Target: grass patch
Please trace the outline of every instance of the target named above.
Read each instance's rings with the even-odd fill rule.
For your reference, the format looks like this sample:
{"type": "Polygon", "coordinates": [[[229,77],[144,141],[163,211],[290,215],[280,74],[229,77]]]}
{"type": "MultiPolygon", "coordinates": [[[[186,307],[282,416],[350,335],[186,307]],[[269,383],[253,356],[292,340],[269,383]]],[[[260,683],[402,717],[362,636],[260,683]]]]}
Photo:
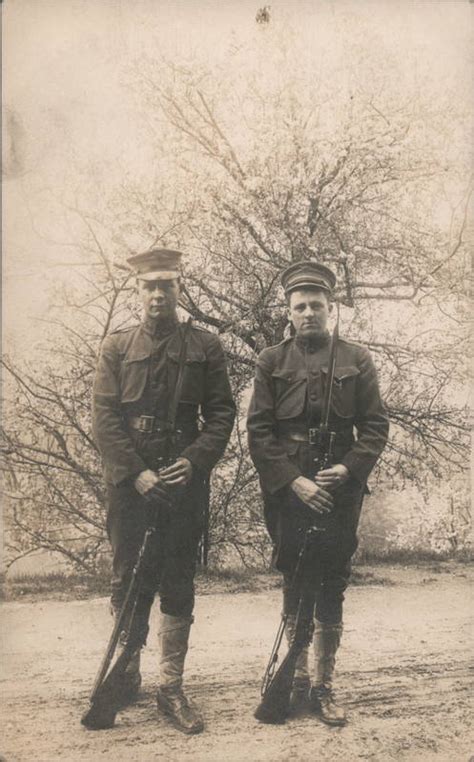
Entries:
{"type": "Polygon", "coordinates": [[[474,550],[471,548],[465,548],[454,554],[452,553],[437,553],[433,551],[425,551],[402,549],[392,549],[388,550],[382,554],[380,552],[374,553],[367,551],[358,551],[355,557],[354,564],[379,566],[388,564],[395,565],[404,565],[423,566],[424,564],[439,563],[471,563],[474,559],[474,550]]]}
{"type": "MultiPolygon", "coordinates": [[[[26,574],[4,579],[0,588],[0,599],[6,601],[12,600],[30,602],[41,600],[77,600],[110,595],[110,572],[94,574],[55,572],[42,575],[36,574],[26,574]]],[[[241,569],[208,567],[207,569],[199,568],[196,575],[196,590],[198,595],[221,594],[244,592],[254,593],[282,588],[282,575],[277,572],[260,568],[241,569]]],[[[369,562],[366,556],[357,558],[352,571],[351,582],[354,586],[373,585],[390,586],[397,583],[390,579],[388,567],[405,566],[421,569],[426,569],[432,573],[451,573],[457,568],[461,574],[465,560],[453,559],[444,560],[437,556],[428,555],[414,559],[411,555],[399,554],[390,556],[371,558],[369,562]],[[385,566],[388,574],[382,573],[385,566]]]]}
{"type": "MultiPolygon", "coordinates": [[[[20,601],[31,602],[37,600],[74,600],[105,596],[110,595],[110,579],[108,574],[103,576],[77,573],[68,574],[61,572],[42,574],[25,574],[5,580],[0,590],[0,598],[5,601],[20,601]]],[[[197,595],[222,594],[229,594],[241,592],[257,593],[262,591],[282,588],[282,574],[269,570],[255,569],[211,568],[198,569],[195,580],[197,595]]],[[[357,585],[372,584],[390,584],[387,580],[370,570],[362,569],[355,569],[352,576],[352,582],[357,585]]]]}
{"type": "Polygon", "coordinates": [[[276,571],[248,568],[242,569],[224,568],[220,569],[218,568],[208,567],[207,569],[199,568],[196,577],[196,589],[198,594],[226,593],[245,592],[257,592],[281,587],[282,583],[282,576],[276,571]]]}
{"type": "Polygon", "coordinates": [[[81,573],[52,572],[44,575],[34,574],[23,574],[4,580],[0,590],[0,596],[2,600],[22,600],[29,601],[39,599],[43,600],[51,598],[57,600],[80,599],[108,595],[110,590],[110,580],[109,576],[96,575],[81,573]]]}
{"type": "Polygon", "coordinates": [[[351,575],[350,584],[355,586],[372,585],[393,586],[395,583],[387,577],[382,576],[371,570],[359,566],[355,566],[352,571],[351,575]]]}

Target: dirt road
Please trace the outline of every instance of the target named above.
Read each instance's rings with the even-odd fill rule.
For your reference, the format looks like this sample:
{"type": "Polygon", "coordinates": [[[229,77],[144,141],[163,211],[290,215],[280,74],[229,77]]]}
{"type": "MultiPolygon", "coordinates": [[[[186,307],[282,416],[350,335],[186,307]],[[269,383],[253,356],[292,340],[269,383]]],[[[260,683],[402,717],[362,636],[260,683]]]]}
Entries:
{"type": "Polygon", "coordinates": [[[144,688],[138,704],[119,713],[115,729],[99,732],[88,732],[78,723],[111,626],[106,599],[67,602],[7,603],[2,605],[2,755],[8,762],[68,760],[147,762],[152,760],[234,762],[253,760],[331,760],[349,762],[353,760],[444,760],[468,762],[474,753],[469,697],[472,692],[472,675],[468,666],[473,630],[468,620],[472,602],[470,587],[474,575],[464,567],[453,567],[450,573],[437,573],[435,569],[382,569],[389,584],[354,587],[348,592],[345,617],[347,625],[338,663],[337,692],[350,711],[350,724],[344,729],[330,729],[311,717],[295,718],[283,726],[263,726],[253,719],[253,711],[258,701],[259,683],[279,619],[280,591],[203,596],[198,599],[187,673],[188,692],[203,708],[207,729],[201,736],[186,738],[165,724],[154,709],[154,689],[158,656],[156,633],[158,612],[154,610],[149,644],[143,658],[144,688]]]}

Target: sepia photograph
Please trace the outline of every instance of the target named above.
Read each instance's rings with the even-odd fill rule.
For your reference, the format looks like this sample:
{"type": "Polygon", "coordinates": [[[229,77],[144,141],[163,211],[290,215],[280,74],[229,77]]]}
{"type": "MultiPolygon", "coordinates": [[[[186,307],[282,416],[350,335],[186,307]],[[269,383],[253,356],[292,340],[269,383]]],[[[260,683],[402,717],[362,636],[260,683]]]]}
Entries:
{"type": "Polygon", "coordinates": [[[0,659],[0,760],[4,762],[222,762],[353,762],[473,762],[474,534],[471,513],[473,146],[472,0],[202,0],[2,0],[2,249],[0,659]]]}

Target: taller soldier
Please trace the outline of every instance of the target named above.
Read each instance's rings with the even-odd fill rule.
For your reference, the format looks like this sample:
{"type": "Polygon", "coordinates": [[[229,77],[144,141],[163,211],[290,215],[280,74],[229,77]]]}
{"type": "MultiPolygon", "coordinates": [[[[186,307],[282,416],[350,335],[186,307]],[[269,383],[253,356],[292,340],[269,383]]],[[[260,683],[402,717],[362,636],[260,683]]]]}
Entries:
{"type": "Polygon", "coordinates": [[[336,432],[334,465],[309,478],[311,430],[320,424],[328,368],[330,337],[327,328],[336,278],[329,268],[311,261],[293,264],[283,272],[281,278],[286,296],[292,335],[279,344],[264,350],[258,358],[254,390],[248,417],[248,431],[250,452],[260,477],[267,526],[274,544],[274,563],[284,576],[283,603],[287,634],[291,641],[295,628],[299,592],[293,583],[294,572],[307,528],[318,523],[318,516],[326,517],[320,523],[325,529],[316,545],[312,575],[316,596],[314,642],[314,670],[310,680],[307,648],[298,659],[291,702],[294,709],[308,700],[313,710],[329,725],[342,725],[346,722],[345,712],[335,701],[332,686],[335,658],[342,634],[342,614],[344,593],[349,580],[351,558],[357,547],[357,528],[367,479],[387,440],[388,418],[380,397],[375,367],[368,350],[361,345],[341,339],[337,342],[337,360],[328,428],[336,432]]]}
{"type": "MultiPolygon", "coordinates": [[[[232,430],[235,412],[223,351],[218,337],[193,325],[188,333],[185,369],[177,413],[177,427],[181,433],[180,455],[173,464],[160,471],[157,465],[166,439],[167,413],[176,383],[178,362],[183,332],[177,317],[177,308],[180,291],[180,252],[158,248],[127,260],[136,275],[138,292],[143,308],[143,321],[139,325],[110,333],[103,342],[94,383],[93,408],[93,433],[103,460],[108,502],[107,529],[113,552],[112,608],[117,613],[122,605],[146,527],[146,495],[159,483],[181,490],[181,496],[170,511],[162,513],[158,528],[153,563],[147,571],[138,602],[140,618],[145,633],[155,593],[159,594],[161,610],[160,635],[161,651],[158,707],[177,728],[186,733],[197,733],[203,729],[202,718],[186,697],[182,689],[184,664],[193,616],[195,567],[211,470],[223,453],[232,430]]],[[[139,667],[140,655],[137,651],[125,674],[124,701],[132,699],[141,682],[139,667]]]]}

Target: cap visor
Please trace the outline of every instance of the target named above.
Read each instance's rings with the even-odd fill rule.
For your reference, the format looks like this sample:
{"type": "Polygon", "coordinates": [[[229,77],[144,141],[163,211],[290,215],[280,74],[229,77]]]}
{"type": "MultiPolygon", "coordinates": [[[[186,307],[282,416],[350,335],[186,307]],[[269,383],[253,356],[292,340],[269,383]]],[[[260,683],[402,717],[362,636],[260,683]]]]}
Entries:
{"type": "Polygon", "coordinates": [[[292,283],[286,287],[286,292],[288,293],[295,290],[302,290],[307,289],[322,290],[327,291],[331,294],[332,290],[327,283],[303,280],[301,281],[292,283]]]}
{"type": "Polygon", "coordinates": [[[137,273],[136,276],[138,279],[146,281],[163,280],[170,280],[179,278],[180,275],[178,271],[153,271],[151,272],[141,273],[137,273]]]}

